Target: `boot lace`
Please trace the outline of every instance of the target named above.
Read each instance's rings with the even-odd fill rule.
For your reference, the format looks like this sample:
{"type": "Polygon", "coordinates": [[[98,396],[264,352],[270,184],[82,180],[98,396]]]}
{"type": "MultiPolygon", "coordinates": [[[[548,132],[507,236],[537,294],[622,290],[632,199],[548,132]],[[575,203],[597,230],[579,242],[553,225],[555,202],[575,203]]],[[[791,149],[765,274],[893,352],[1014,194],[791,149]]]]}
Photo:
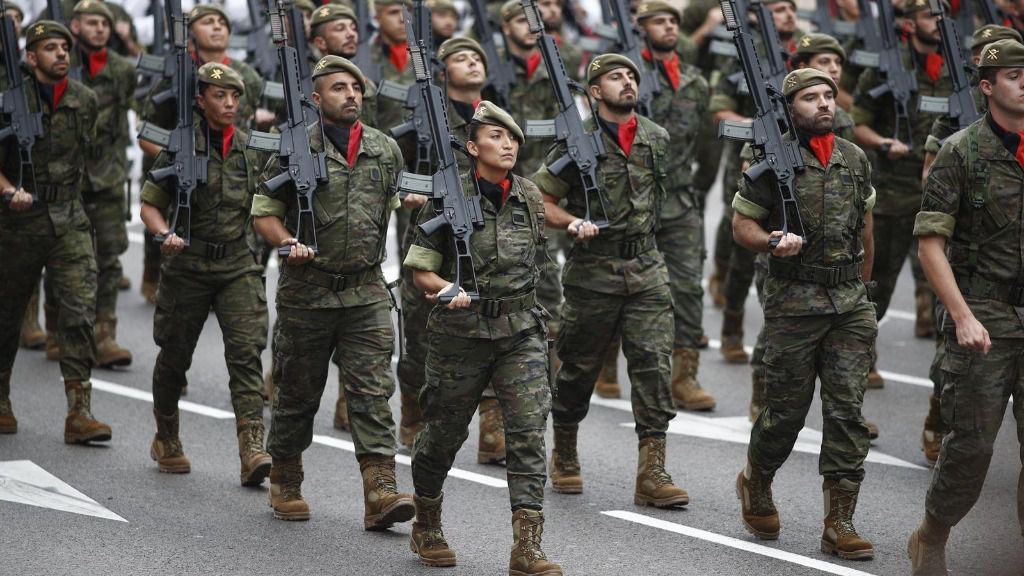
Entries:
{"type": "Polygon", "coordinates": [[[748,490],[750,495],[751,505],[754,512],[763,515],[773,514],[777,512],[773,500],[773,496],[769,479],[754,473],[747,482],[748,490]]]}
{"type": "Polygon", "coordinates": [[[395,474],[393,470],[384,466],[375,466],[371,476],[371,479],[377,491],[387,493],[397,493],[397,484],[395,474]]]}
{"type": "Polygon", "coordinates": [[[650,449],[647,455],[648,473],[649,477],[654,481],[657,487],[673,484],[671,477],[665,469],[665,451],[663,445],[660,450],[650,449]]]}
{"type": "Polygon", "coordinates": [[[856,503],[856,497],[848,493],[841,491],[837,488],[833,488],[831,500],[831,505],[834,511],[833,522],[834,528],[839,536],[858,536],[852,520],[856,503]]]}
{"type": "Polygon", "coordinates": [[[242,449],[244,454],[248,455],[257,454],[263,451],[262,431],[256,427],[249,427],[244,429],[242,435],[242,449]]]}
{"type": "Polygon", "coordinates": [[[530,563],[537,561],[546,560],[546,556],[542,550],[541,545],[543,526],[539,518],[533,518],[526,516],[521,519],[522,524],[519,529],[519,537],[518,546],[520,553],[529,559],[530,563]]]}

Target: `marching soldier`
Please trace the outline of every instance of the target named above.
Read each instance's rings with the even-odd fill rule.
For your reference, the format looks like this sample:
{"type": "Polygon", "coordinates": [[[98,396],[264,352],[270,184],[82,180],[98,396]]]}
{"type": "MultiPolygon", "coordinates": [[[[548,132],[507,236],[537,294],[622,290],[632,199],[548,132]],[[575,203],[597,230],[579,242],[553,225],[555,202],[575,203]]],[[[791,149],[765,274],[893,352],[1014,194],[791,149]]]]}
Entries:
{"type": "Polygon", "coordinates": [[[82,202],[82,178],[86,171],[88,152],[96,141],[97,96],[80,82],[68,79],[73,37],[61,23],[42,19],[27,29],[25,59],[29,69],[24,89],[37,92],[38,98],[28,97],[29,107],[41,106],[43,133],[32,150],[33,174],[23,174],[22,184],[18,187],[19,159],[10,139],[0,143],[0,194],[5,198],[0,207],[0,262],[4,262],[4,282],[0,290],[0,433],[16,433],[17,425],[9,398],[11,374],[18,346],[19,330],[32,289],[38,285],[42,268],[46,267],[59,308],[58,338],[61,354],[59,359],[69,408],[63,438],[68,445],[111,440],[111,428],[92,416],[90,372],[95,363],[93,326],[95,314],[97,272],[89,221],[82,202]]]}
{"type": "Polygon", "coordinates": [[[461,36],[460,27],[460,20],[458,11],[455,5],[449,0],[431,0],[426,2],[431,14],[431,26],[432,36],[434,44],[431,48],[437,53],[443,43],[457,35],[461,36]]]}
{"type": "MultiPolygon", "coordinates": [[[[544,433],[551,402],[544,309],[538,305],[534,291],[539,276],[534,253],[544,243],[544,201],[535,184],[511,172],[525,136],[509,114],[487,101],[481,102],[470,122],[467,146],[477,171],[465,173],[462,185],[467,195],[478,189],[485,224],[472,235],[471,245],[481,300],[472,303],[462,286],[450,304],[433,308],[427,327],[426,384],[419,397],[426,425],[416,440],[413,456],[416,514],[411,537],[412,549],[427,566],[454,566],[457,558],[445,541],[441,524],[442,486],[456,454],[468,435],[467,429],[484,389],[492,384],[507,424],[507,461],[514,541],[509,563],[509,574],[561,575],[560,567],[548,561],[541,549],[545,471],[544,433]]],[[[435,303],[438,295],[454,288],[448,279],[453,276],[455,263],[450,254],[451,240],[441,233],[429,237],[418,231],[404,264],[413,270],[415,284],[435,303]]],[[[420,223],[435,217],[431,211],[421,211],[420,223]]]]}
{"type": "MultiPolygon", "coordinates": [[[[979,88],[989,104],[987,114],[946,141],[932,166],[914,228],[923,268],[946,310],[943,323],[945,353],[942,363],[941,412],[950,430],[943,442],[925,502],[925,519],[911,536],[908,545],[914,576],[946,575],[945,544],[951,528],[967,515],[979,497],[993,454],[993,446],[1011,395],[1018,439],[1024,438],[1024,335],[1023,234],[1018,220],[1024,200],[1024,156],[1020,133],[1024,132],[1024,112],[1020,103],[1024,95],[1021,79],[1024,72],[1024,46],[1017,40],[1003,39],[982,48],[979,88]]],[[[1024,530],[1024,493],[1018,485],[1017,502],[1019,516],[1024,530]]]]}
{"type": "Polygon", "coordinates": [[[743,182],[733,201],[735,239],[749,250],[769,253],[769,272],[763,289],[767,347],[765,357],[766,403],[752,429],[747,464],[737,477],[737,494],[742,503],[742,518],[746,529],[761,539],[777,540],[780,530],[779,516],[771,495],[772,478],[789,456],[812,401],[816,378],[820,378],[824,428],[819,472],[824,478],[825,517],[821,551],[849,559],[873,558],[873,545],[859,537],[852,523],[869,445],[869,435],[861,410],[877,325],[864,282],[870,280],[872,252],[871,211],[876,196],[871,183],[871,167],[863,150],[832,132],[838,86],[831,76],[810,67],[787,74],[783,85],[806,170],[796,178],[795,191],[805,229],[787,233],[765,230],[763,221],[778,227],[780,216],[779,197],[766,177],[752,184],[743,182]],[[769,243],[772,239],[779,241],[774,250],[769,243]]]}
{"type": "MultiPolygon", "coordinates": [[[[655,242],[658,210],[667,193],[669,132],[635,113],[639,74],[635,64],[623,55],[607,54],[596,57],[588,66],[589,96],[597,101],[597,114],[584,122],[585,129],[598,131],[609,153],[599,164],[609,226],[600,232],[593,222],[582,219],[585,212],[585,194],[572,164],[555,177],[544,164],[532,178],[544,194],[547,226],[566,229],[575,242],[564,268],[564,321],[555,345],[562,363],[556,378],[557,396],[553,403],[554,443],[549,473],[554,491],[564,493],[582,493],[583,483],[577,449],[578,426],[588,412],[591,395],[607,349],[616,331],[620,331],[632,388],[632,405],[640,444],[634,498],[636,504],[667,508],[688,505],[688,492],[674,485],[665,467],[666,431],[670,420],[675,416],[670,389],[673,330],[672,301],[667,268],[655,242]]],[[[554,162],[567,152],[562,144],[549,153],[547,162],[554,162]]],[[[597,211],[595,198],[590,203],[597,211]]]]}
{"type": "MultiPolygon", "coordinates": [[[[273,193],[261,187],[251,207],[256,229],[271,246],[292,248],[282,267],[277,293],[277,322],[274,338],[274,380],[276,387],[268,449],[273,459],[270,496],[275,518],[287,520],[308,520],[311,512],[300,491],[303,478],[302,453],[312,442],[313,422],[325,384],[332,355],[336,353],[344,384],[352,436],[363,480],[365,512],[364,529],[377,530],[412,519],[415,511],[411,495],[397,492],[395,473],[395,428],[388,400],[395,390],[390,364],[395,342],[390,296],[381,271],[390,214],[401,204],[393,189],[404,159],[392,138],[359,122],[365,82],[359,68],[344,58],[326,55],[313,70],[314,101],[321,109],[324,139],[318,125],[310,130],[312,148],[325,151],[329,181],[317,189],[316,252],[293,237],[298,205],[292,186],[283,186],[273,193]]],[[[273,160],[264,172],[263,181],[278,174],[279,164],[273,160]]]]}

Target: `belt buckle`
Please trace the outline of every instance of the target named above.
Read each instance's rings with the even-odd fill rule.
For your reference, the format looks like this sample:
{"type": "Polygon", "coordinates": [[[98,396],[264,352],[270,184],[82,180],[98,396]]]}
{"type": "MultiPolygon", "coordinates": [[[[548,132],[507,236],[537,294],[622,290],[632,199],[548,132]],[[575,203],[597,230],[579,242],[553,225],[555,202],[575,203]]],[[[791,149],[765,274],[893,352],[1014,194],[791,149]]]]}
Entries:
{"type": "Polygon", "coordinates": [[[830,267],[826,269],[826,286],[830,287],[834,287],[838,285],[840,277],[841,269],[837,267],[830,267]]]}
{"type": "Polygon", "coordinates": [[[42,192],[40,193],[37,192],[37,196],[41,201],[46,202],[54,202],[56,199],[58,194],[55,186],[49,185],[44,187],[42,192]]]}
{"type": "Polygon", "coordinates": [[[345,291],[347,282],[348,277],[341,275],[333,275],[331,278],[331,290],[335,292],[345,291]]]}
{"type": "Polygon", "coordinates": [[[208,243],[206,247],[206,255],[207,259],[214,260],[218,260],[224,257],[226,250],[225,244],[218,244],[208,243]]]}
{"type": "Polygon", "coordinates": [[[622,243],[620,250],[620,256],[625,259],[632,259],[636,257],[638,253],[638,242],[634,241],[627,241],[622,243]]]}
{"type": "Polygon", "coordinates": [[[480,311],[484,316],[491,318],[498,318],[501,314],[501,305],[500,301],[494,300],[485,300],[481,302],[480,311]]]}

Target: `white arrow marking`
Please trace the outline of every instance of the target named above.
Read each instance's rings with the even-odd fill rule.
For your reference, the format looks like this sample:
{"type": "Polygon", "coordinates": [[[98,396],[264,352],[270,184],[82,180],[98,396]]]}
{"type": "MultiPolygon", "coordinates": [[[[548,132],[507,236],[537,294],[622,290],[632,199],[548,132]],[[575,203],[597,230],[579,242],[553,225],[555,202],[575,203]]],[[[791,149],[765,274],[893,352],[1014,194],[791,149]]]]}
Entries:
{"type": "Polygon", "coordinates": [[[27,460],[0,462],[0,500],[123,522],[128,521],[108,510],[93,500],[62,481],[34,463],[27,460]]]}

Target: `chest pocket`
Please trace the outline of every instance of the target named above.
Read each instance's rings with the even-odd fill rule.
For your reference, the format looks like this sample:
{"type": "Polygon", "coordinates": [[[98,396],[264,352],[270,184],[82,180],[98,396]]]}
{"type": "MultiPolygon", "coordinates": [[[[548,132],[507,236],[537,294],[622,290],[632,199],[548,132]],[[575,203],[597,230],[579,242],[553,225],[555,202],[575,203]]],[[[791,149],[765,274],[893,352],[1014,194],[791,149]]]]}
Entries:
{"type": "Polygon", "coordinates": [[[951,263],[966,266],[972,270],[977,268],[979,247],[986,243],[995,240],[1005,232],[1017,229],[1017,224],[1021,210],[1021,192],[1020,188],[1001,189],[999,199],[993,199],[990,181],[993,167],[989,162],[980,158],[978,141],[979,133],[977,125],[971,125],[963,138],[968,141],[967,174],[966,182],[968,186],[969,193],[963,195],[963,208],[961,213],[968,215],[965,228],[958,226],[950,252],[951,263]],[[1013,215],[1012,219],[1007,215],[1013,215]]]}
{"type": "Polygon", "coordinates": [[[58,181],[64,181],[67,175],[54,173],[54,167],[77,167],[78,163],[72,160],[79,152],[79,147],[83,145],[85,139],[81,129],[80,108],[58,108],[57,112],[48,116],[49,122],[46,141],[48,145],[48,158],[38,158],[36,165],[40,164],[39,160],[43,160],[48,166],[51,177],[58,181]]]}

